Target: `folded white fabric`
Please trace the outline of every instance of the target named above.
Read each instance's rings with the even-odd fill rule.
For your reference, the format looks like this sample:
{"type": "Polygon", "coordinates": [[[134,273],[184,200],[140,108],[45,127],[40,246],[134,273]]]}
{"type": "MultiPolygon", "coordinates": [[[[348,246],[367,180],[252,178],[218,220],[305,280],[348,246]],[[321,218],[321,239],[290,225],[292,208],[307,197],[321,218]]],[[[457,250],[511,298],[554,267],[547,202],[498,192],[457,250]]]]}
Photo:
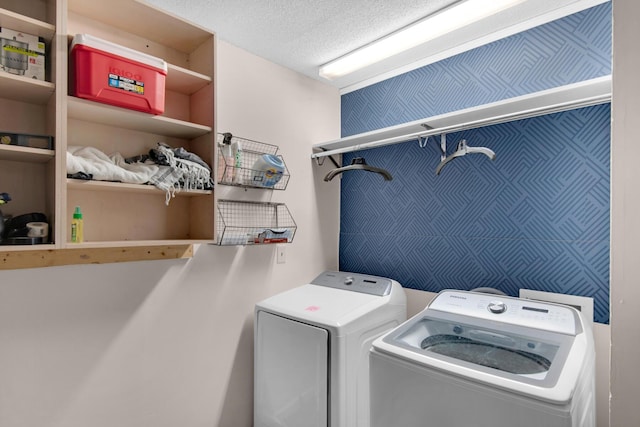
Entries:
{"type": "Polygon", "coordinates": [[[173,150],[158,143],[158,150],[163,154],[169,166],[159,165],[152,161],[127,163],[120,153],[108,155],[94,147],[72,146],[67,146],[67,174],[75,174],[81,172],[92,175],[92,180],[111,181],[136,184],[152,184],[166,193],[166,198],[165,202],[167,205],[176,192],[183,188],[189,190],[203,190],[212,188],[211,173],[209,169],[194,161],[175,157],[173,150]]]}
{"type": "Polygon", "coordinates": [[[153,163],[139,163],[127,164],[120,153],[115,153],[109,156],[96,148],[92,147],[76,146],[67,146],[67,174],[73,174],[81,172],[92,175],[94,180],[123,182],[126,183],[143,184],[148,183],[152,176],[158,173],[160,166],[153,163]]]}

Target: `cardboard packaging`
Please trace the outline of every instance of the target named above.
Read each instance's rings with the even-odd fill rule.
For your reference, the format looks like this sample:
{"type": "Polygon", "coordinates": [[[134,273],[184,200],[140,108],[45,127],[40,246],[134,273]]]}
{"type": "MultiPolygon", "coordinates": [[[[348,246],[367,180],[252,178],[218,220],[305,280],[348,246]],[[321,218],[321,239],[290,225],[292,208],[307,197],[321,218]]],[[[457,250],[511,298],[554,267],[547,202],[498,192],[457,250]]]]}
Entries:
{"type": "Polygon", "coordinates": [[[0,27],[0,71],[35,79],[41,80],[45,81],[45,44],[43,39],[37,36],[9,29],[5,27],[0,27]]]}

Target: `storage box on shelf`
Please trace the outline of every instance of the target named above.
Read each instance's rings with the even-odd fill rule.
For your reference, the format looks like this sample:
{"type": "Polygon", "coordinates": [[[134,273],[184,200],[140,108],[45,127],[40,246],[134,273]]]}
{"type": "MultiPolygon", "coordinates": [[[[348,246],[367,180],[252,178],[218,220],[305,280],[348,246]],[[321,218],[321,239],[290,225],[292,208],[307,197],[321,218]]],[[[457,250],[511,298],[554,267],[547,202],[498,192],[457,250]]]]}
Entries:
{"type": "Polygon", "coordinates": [[[219,245],[247,245],[281,243],[292,243],[297,227],[286,205],[282,203],[259,202],[226,200],[220,199],[218,203],[217,231],[219,245]]]}
{"type": "Polygon", "coordinates": [[[36,80],[22,75],[0,72],[0,96],[4,99],[10,99],[25,103],[40,105],[46,105],[54,92],[56,86],[53,82],[55,73],[51,70],[55,67],[54,59],[50,52],[55,48],[56,20],[56,4],[55,0],[47,2],[26,2],[22,0],[14,0],[12,1],[4,1],[0,10],[0,26],[40,37],[44,40],[46,52],[45,61],[45,80],[36,80]]]}
{"type": "Polygon", "coordinates": [[[223,133],[217,135],[218,157],[218,184],[231,185],[244,187],[263,188],[277,190],[286,190],[290,175],[282,156],[277,154],[278,150],[277,146],[234,136],[230,133],[223,133]]]}
{"type": "Polygon", "coordinates": [[[45,43],[43,38],[25,31],[21,31],[4,26],[0,26],[0,72],[4,72],[25,77],[44,81],[45,77],[45,43]]]}
{"type": "MultiPolygon", "coordinates": [[[[67,150],[77,146],[94,148],[108,155],[120,155],[127,158],[148,154],[161,143],[197,156],[212,168],[215,156],[214,89],[213,85],[215,34],[171,16],[150,6],[131,0],[115,0],[111,2],[87,2],[83,0],[69,0],[67,36],[70,41],[75,34],[87,34],[128,50],[139,52],[139,57],[149,56],[160,58],[168,63],[163,95],[165,104],[161,106],[154,100],[149,111],[155,113],[163,111],[161,116],[69,96],[66,100],[68,116],[67,150]]],[[[91,181],[67,180],[65,218],[69,217],[75,206],[81,206],[84,213],[85,241],[81,246],[124,245],[134,244],[151,245],[172,242],[212,242],[214,238],[214,191],[200,187],[196,190],[181,189],[166,201],[167,193],[148,185],[91,181]]],[[[134,68],[116,74],[137,74],[134,63],[120,62],[134,68]]],[[[115,103],[126,107],[127,102],[115,103]]]]}
{"type": "Polygon", "coordinates": [[[9,145],[28,147],[50,150],[53,150],[53,138],[48,135],[38,135],[24,134],[4,132],[0,131],[0,144],[9,145]]]}
{"type": "Polygon", "coordinates": [[[153,114],[160,114],[164,113],[165,97],[165,82],[167,71],[167,64],[163,59],[130,49],[93,36],[88,34],[78,34],[73,37],[70,49],[70,92],[73,96],[153,114]]]}
{"type": "Polygon", "coordinates": [[[55,227],[58,189],[56,178],[56,154],[50,143],[59,136],[56,97],[56,70],[59,65],[56,56],[50,53],[57,47],[56,37],[56,25],[59,14],[56,0],[32,2],[5,0],[0,8],[0,25],[3,29],[0,44],[2,50],[0,72],[0,191],[11,195],[11,202],[2,206],[4,232],[0,237],[3,243],[0,250],[13,252],[34,249],[52,249],[56,240],[55,227]],[[22,219],[32,214],[38,214],[40,218],[46,218],[47,226],[51,231],[46,239],[27,239],[27,227],[18,227],[22,219]],[[35,61],[41,69],[35,74],[29,74],[34,72],[35,61]],[[47,55],[37,55],[34,50],[44,50],[47,55]],[[33,139],[32,135],[38,135],[38,141],[33,139]]]}

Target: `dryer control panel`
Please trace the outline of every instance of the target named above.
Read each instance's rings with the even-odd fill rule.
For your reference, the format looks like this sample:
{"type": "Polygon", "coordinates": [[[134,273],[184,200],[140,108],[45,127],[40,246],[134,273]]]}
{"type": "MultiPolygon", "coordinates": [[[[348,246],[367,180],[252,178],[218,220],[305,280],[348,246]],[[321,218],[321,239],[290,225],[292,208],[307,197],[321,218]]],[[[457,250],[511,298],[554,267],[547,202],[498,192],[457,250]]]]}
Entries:
{"type": "Polygon", "coordinates": [[[579,318],[575,309],[566,306],[504,296],[462,291],[441,291],[427,307],[431,310],[435,310],[491,320],[573,335],[579,333],[582,329],[579,318]]]}
{"type": "Polygon", "coordinates": [[[386,296],[390,294],[392,289],[392,280],[376,276],[355,273],[339,272],[324,272],[314,279],[311,284],[356,292],[364,293],[377,296],[386,296]]]}

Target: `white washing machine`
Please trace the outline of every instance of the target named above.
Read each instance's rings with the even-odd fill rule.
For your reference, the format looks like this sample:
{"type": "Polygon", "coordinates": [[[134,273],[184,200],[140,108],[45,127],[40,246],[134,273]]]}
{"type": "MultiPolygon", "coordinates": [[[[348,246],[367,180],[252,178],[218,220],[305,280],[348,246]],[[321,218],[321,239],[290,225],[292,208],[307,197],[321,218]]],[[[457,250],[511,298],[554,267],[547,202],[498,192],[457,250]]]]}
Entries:
{"type": "Polygon", "coordinates": [[[392,280],[375,276],[340,272],[324,272],[310,283],[276,295],[257,304],[255,309],[254,408],[254,427],[369,427],[369,351],[373,340],[406,321],[406,297],[401,285],[392,280]]]}
{"type": "Polygon", "coordinates": [[[374,342],[370,353],[371,385],[371,427],[377,427],[595,427],[595,355],[592,331],[578,311],[568,306],[465,291],[443,291],[421,312],[374,342]]]}

